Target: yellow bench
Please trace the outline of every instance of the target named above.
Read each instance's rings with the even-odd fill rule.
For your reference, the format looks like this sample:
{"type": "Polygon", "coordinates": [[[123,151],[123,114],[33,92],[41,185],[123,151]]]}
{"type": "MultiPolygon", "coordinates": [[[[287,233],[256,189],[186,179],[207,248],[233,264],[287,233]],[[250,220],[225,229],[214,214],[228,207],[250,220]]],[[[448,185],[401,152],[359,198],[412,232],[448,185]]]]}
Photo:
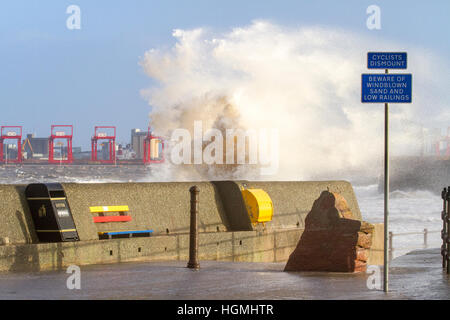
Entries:
{"type": "Polygon", "coordinates": [[[129,207],[126,205],[122,206],[96,206],[90,207],[90,212],[93,213],[98,213],[101,215],[93,217],[94,224],[95,223],[118,222],[122,222],[131,221],[131,216],[123,214],[121,214],[129,211],[129,207]],[[110,212],[119,212],[120,214],[121,215],[105,216],[102,214],[104,213],[108,213],[110,212]]]}
{"type": "MultiPolygon", "coordinates": [[[[131,221],[131,216],[124,214],[129,211],[129,207],[126,205],[117,205],[113,206],[95,206],[89,207],[91,213],[97,213],[101,215],[93,217],[93,221],[96,223],[113,222],[122,222],[131,221]],[[111,212],[118,212],[122,215],[105,216],[102,214],[111,212]]],[[[153,230],[132,230],[128,231],[106,231],[98,232],[99,238],[102,239],[106,238],[110,239],[114,236],[127,236],[131,238],[136,235],[139,236],[151,236],[151,233],[153,233],[153,230]]]]}
{"type": "Polygon", "coordinates": [[[118,212],[125,212],[129,211],[129,207],[126,205],[120,205],[118,206],[94,206],[90,207],[90,212],[93,213],[99,213],[118,212]]]}

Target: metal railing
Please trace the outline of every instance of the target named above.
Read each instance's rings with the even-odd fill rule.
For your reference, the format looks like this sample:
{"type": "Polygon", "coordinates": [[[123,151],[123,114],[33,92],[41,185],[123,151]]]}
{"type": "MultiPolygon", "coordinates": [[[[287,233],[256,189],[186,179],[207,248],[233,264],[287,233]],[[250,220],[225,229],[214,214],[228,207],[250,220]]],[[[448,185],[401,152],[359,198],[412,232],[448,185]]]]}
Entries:
{"type": "Polygon", "coordinates": [[[423,231],[417,232],[411,232],[397,233],[389,232],[389,260],[393,260],[393,254],[395,250],[404,250],[423,249],[428,248],[428,235],[431,233],[439,233],[442,231],[436,230],[429,231],[426,227],[423,231]],[[396,237],[400,236],[421,235],[419,234],[423,234],[423,245],[421,246],[414,246],[402,247],[394,248],[393,245],[393,238],[396,237]]]}
{"type": "Polygon", "coordinates": [[[443,257],[442,263],[442,267],[446,270],[447,274],[450,274],[450,241],[449,234],[450,212],[449,208],[450,196],[450,185],[448,188],[444,188],[441,195],[443,200],[443,208],[441,216],[443,223],[443,227],[441,232],[442,244],[441,249],[442,259],[443,257]]]}

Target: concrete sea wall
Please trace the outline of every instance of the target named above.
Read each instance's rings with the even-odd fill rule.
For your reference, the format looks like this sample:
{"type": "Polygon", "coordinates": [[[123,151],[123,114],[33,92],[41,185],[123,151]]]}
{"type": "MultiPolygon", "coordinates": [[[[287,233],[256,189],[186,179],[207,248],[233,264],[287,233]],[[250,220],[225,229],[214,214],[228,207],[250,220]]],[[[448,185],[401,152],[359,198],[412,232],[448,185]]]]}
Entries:
{"type": "Polygon", "coordinates": [[[355,218],[361,220],[361,214],[351,184],[344,181],[282,182],[214,181],[207,182],[135,183],[118,183],[86,184],[64,183],[63,185],[79,236],[80,241],[59,243],[39,243],[25,196],[25,185],[0,185],[0,240],[0,271],[58,269],[73,264],[79,265],[128,261],[188,259],[190,194],[188,189],[193,185],[200,187],[200,208],[198,222],[200,236],[199,259],[210,260],[277,262],[286,261],[294,249],[304,229],[305,218],[322,191],[337,192],[345,198],[355,218]],[[273,220],[264,226],[252,226],[241,195],[241,188],[259,188],[265,190],[273,200],[274,212],[273,220]],[[89,206],[129,205],[129,214],[133,219],[128,222],[94,223],[89,206]],[[125,239],[99,240],[98,232],[105,231],[138,230],[153,229],[154,233],[149,237],[125,239]]]}

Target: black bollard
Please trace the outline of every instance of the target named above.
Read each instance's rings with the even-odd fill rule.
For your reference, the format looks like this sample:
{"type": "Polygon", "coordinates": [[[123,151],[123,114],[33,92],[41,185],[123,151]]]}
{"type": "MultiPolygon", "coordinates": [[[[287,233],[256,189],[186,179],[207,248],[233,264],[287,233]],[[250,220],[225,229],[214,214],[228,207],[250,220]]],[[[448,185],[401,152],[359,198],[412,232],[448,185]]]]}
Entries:
{"type": "Polygon", "coordinates": [[[446,226],[445,230],[446,236],[445,234],[446,248],[446,268],[447,274],[450,274],[450,185],[447,189],[446,198],[446,205],[445,226],[446,226]]]}
{"type": "Polygon", "coordinates": [[[441,237],[443,242],[441,248],[441,252],[443,260],[442,261],[442,267],[447,270],[448,248],[448,241],[447,243],[448,235],[448,226],[447,222],[448,216],[447,218],[448,212],[448,193],[447,188],[444,188],[442,192],[443,206],[442,214],[441,215],[443,223],[443,227],[441,233],[441,237]]]}
{"type": "Polygon", "coordinates": [[[200,189],[196,186],[192,186],[189,191],[190,191],[191,198],[190,202],[191,206],[190,213],[191,218],[190,223],[190,240],[189,257],[189,261],[187,265],[188,268],[197,269],[201,268],[198,262],[198,235],[197,220],[199,205],[199,195],[200,189]]]}

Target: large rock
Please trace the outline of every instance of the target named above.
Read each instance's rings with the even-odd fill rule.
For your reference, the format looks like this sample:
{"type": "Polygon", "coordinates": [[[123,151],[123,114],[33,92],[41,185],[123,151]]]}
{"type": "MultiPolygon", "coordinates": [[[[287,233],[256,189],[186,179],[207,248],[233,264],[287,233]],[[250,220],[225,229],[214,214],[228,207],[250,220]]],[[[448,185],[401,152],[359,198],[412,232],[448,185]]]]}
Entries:
{"type": "Polygon", "coordinates": [[[355,219],[345,200],[340,194],[323,191],[320,196],[314,203],[312,208],[305,220],[305,230],[300,239],[295,250],[290,256],[288,261],[285,267],[285,271],[319,271],[342,272],[361,272],[366,270],[368,255],[368,249],[370,249],[373,230],[374,226],[366,222],[355,219]]]}

